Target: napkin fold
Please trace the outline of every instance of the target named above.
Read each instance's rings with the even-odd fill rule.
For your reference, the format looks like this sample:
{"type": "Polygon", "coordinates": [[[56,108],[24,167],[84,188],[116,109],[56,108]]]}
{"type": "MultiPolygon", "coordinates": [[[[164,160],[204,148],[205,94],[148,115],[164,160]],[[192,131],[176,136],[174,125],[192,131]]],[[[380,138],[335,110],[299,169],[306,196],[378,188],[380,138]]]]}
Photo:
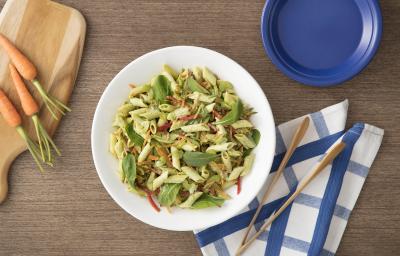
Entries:
{"type": "MultiPolygon", "coordinates": [[[[308,115],[312,121],[304,138],[292,156],[286,168],[263,207],[257,220],[251,231],[250,236],[259,230],[269,216],[282,205],[295,189],[299,181],[310,171],[333,144],[343,140],[346,144],[345,150],[309,184],[295,200],[251,246],[245,251],[244,255],[334,255],[338,247],[346,227],[349,218],[381,143],[384,132],[382,129],[363,123],[356,123],[350,130],[345,131],[348,106],[348,101],[347,100],[308,115]]],[[[247,227],[251,220],[264,192],[269,185],[298,126],[304,117],[301,117],[279,125],[276,129],[276,153],[270,173],[263,189],[251,203],[237,215],[218,225],[194,232],[203,255],[211,256],[215,255],[222,256],[234,255],[247,227]]]]}

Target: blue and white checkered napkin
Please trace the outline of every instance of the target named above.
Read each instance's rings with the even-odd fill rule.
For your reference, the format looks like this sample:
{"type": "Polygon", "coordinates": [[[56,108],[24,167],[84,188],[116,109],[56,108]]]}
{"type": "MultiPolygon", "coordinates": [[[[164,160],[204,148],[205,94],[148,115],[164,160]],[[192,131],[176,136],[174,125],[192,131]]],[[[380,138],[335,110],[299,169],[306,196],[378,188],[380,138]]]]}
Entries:
{"type": "MultiPolygon", "coordinates": [[[[292,193],[301,179],[317,162],[332,144],[339,140],[343,140],[347,145],[344,151],[335,159],[333,163],[315,178],[296,199],[292,205],[285,210],[266,232],[261,235],[247,250],[243,255],[334,255],[338,247],[349,217],[358,197],[370,168],[380,146],[384,132],[382,129],[367,124],[357,123],[351,129],[344,131],[347,117],[348,101],[344,101],[309,115],[312,121],[304,139],[291,158],[286,169],[276,185],[273,192],[263,207],[258,219],[250,234],[254,234],[260,228],[264,222],[292,193]]],[[[202,230],[194,231],[199,245],[204,255],[210,256],[215,255],[223,256],[234,255],[249,223],[267,186],[251,203],[236,216],[218,225],[202,230]]],[[[277,138],[276,153],[271,173],[266,184],[270,182],[296,129],[304,118],[299,118],[279,125],[276,130],[277,138]]]]}

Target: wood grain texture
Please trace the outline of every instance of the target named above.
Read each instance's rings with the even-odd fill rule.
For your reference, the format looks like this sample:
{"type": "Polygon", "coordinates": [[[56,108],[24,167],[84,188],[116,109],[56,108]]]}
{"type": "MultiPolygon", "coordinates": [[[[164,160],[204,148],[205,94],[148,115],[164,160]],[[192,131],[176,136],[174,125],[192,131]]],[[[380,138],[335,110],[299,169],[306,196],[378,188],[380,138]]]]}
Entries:
{"type": "Polygon", "coordinates": [[[28,154],[21,155],[13,165],[10,174],[10,197],[0,208],[0,255],[201,255],[191,232],[173,232],[156,229],[142,223],[127,214],[114,203],[101,184],[91,159],[90,138],[91,122],[97,102],[107,84],[119,70],[132,60],[149,51],[166,46],[187,44],[211,48],[233,58],[246,68],[262,86],[271,104],[277,124],[338,102],[346,98],[350,100],[349,126],[358,121],[370,123],[385,129],[384,141],[350,219],[337,255],[341,256],[362,255],[396,255],[400,250],[400,178],[399,174],[400,124],[400,60],[399,56],[400,48],[400,0],[381,0],[384,22],[384,31],[380,49],[371,63],[360,75],[339,87],[320,90],[300,85],[281,74],[266,57],[260,39],[260,16],[264,2],[260,0],[206,0],[202,1],[174,0],[165,1],[157,0],[138,1],[118,0],[64,0],[60,1],[83,12],[88,24],[87,39],[82,63],[75,90],[69,102],[74,111],[65,117],[55,135],[56,140],[65,155],[56,163],[57,169],[41,175],[32,170],[34,166],[28,154]]]}
{"type": "MultiPolygon", "coordinates": [[[[39,72],[37,78],[46,90],[63,102],[67,102],[72,91],[77,74],[85,36],[85,22],[81,14],[72,8],[47,0],[9,0],[2,10],[0,17],[0,31],[12,41],[35,65],[39,72]]],[[[14,128],[8,126],[0,116],[0,153],[1,157],[0,164],[0,203],[4,200],[7,192],[7,175],[10,163],[14,160],[16,156],[26,149],[25,143],[16,132],[14,128]]],[[[24,115],[14,86],[9,74],[8,64],[10,60],[4,50],[0,48],[0,87],[6,92],[21,114],[24,127],[29,130],[32,138],[36,138],[33,125],[29,117],[24,115]]],[[[61,119],[55,121],[47,110],[41,110],[40,115],[42,122],[52,135],[61,119]]],[[[42,103],[37,91],[31,90],[40,105],[42,103]]]]}

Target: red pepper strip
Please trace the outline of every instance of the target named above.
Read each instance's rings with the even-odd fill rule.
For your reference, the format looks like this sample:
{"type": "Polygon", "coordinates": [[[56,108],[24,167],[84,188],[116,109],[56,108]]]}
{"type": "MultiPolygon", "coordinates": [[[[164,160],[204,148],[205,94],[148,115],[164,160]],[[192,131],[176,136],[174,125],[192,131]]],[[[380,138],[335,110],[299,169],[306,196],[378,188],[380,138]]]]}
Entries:
{"type": "Polygon", "coordinates": [[[161,132],[165,132],[171,127],[172,123],[171,122],[167,122],[164,124],[159,127],[158,126],[158,131],[161,132]]]}
{"type": "Polygon", "coordinates": [[[201,116],[197,114],[192,114],[194,115],[188,115],[180,117],[179,120],[186,121],[192,120],[194,119],[201,118],[201,116]]]}
{"type": "Polygon", "coordinates": [[[237,182],[237,194],[240,194],[241,190],[241,178],[239,175],[237,182]]]}
{"type": "Polygon", "coordinates": [[[146,190],[147,198],[151,206],[158,212],[160,212],[160,209],[154,201],[152,197],[152,196],[151,192],[147,191],[146,190]]]}

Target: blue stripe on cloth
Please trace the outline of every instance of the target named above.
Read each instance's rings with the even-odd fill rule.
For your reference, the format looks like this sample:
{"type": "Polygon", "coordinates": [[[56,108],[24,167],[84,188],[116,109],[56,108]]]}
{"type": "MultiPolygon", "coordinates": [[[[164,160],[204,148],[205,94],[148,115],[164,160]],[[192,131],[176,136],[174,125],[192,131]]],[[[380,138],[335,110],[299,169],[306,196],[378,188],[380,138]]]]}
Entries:
{"type": "Polygon", "coordinates": [[[300,204],[314,208],[315,208],[319,209],[321,202],[321,198],[320,198],[306,194],[300,193],[296,198],[294,202],[298,204],[300,204]]]}
{"type": "Polygon", "coordinates": [[[325,249],[324,249],[320,252],[319,256],[333,256],[336,254],[334,253],[329,251],[325,249]]]}
{"type": "MultiPolygon", "coordinates": [[[[277,256],[281,253],[280,252],[284,238],[284,236],[287,225],[291,210],[293,204],[291,203],[272,224],[269,233],[269,237],[267,242],[267,246],[264,255],[273,256],[277,256]]],[[[295,191],[296,189],[296,183],[293,188],[289,194],[285,197],[284,201],[279,207],[279,209],[295,191]]]]}
{"type": "Polygon", "coordinates": [[[310,115],[313,122],[316,130],[320,138],[324,137],[330,134],[326,124],[323,114],[320,112],[315,112],[310,115]]]}
{"type": "Polygon", "coordinates": [[[276,129],[276,146],[275,153],[278,154],[279,154],[286,151],[286,147],[282,136],[278,127],[276,129]]]}
{"type": "Polygon", "coordinates": [[[227,246],[223,238],[221,238],[213,243],[217,252],[218,256],[230,256],[230,254],[228,250],[227,246]]]}
{"type": "MultiPolygon", "coordinates": [[[[298,204],[305,205],[314,208],[319,209],[321,204],[322,199],[311,195],[300,193],[296,198],[294,202],[298,204]]],[[[351,212],[352,211],[342,206],[337,204],[335,207],[334,211],[334,215],[345,220],[348,220],[348,218],[351,212]]]]}
{"type": "Polygon", "coordinates": [[[297,178],[294,171],[292,167],[291,166],[284,169],[283,175],[288,185],[289,190],[290,190],[296,186],[298,182],[297,178]]]}
{"type": "Polygon", "coordinates": [[[347,221],[350,215],[351,212],[352,211],[342,206],[338,205],[336,205],[334,211],[334,215],[347,221]]]}
{"type": "MultiPolygon", "coordinates": [[[[325,153],[333,143],[337,141],[343,134],[343,131],[327,136],[319,140],[308,143],[297,148],[288,162],[287,166],[291,166],[297,163],[320,155],[325,153]]],[[[282,161],[283,157],[286,152],[276,155],[273,162],[271,169],[271,173],[277,170],[281,161],[282,161]]]]}
{"type": "Polygon", "coordinates": [[[249,204],[248,206],[250,210],[255,209],[259,206],[259,203],[257,197],[255,197],[249,204]]]}
{"type": "Polygon", "coordinates": [[[282,246],[290,249],[306,253],[308,250],[310,245],[308,242],[294,238],[286,236],[284,239],[282,246]]]}
{"type": "MultiPolygon", "coordinates": [[[[199,232],[195,235],[200,247],[203,247],[237,231],[247,227],[255,213],[256,208],[233,217],[230,219],[224,222],[204,230],[199,232]]],[[[285,198],[281,198],[266,204],[262,207],[259,215],[255,222],[260,222],[270,215],[282,202],[285,198]]]]}
{"type": "Polygon", "coordinates": [[[260,237],[257,237],[257,240],[263,241],[267,241],[269,236],[269,231],[267,230],[263,232],[258,236],[260,237]]]}
{"type": "MultiPolygon", "coordinates": [[[[282,247],[283,247],[294,250],[300,252],[307,253],[309,249],[310,245],[310,243],[299,239],[288,236],[284,236],[282,247]]],[[[264,231],[258,238],[258,240],[265,241],[267,241],[269,235],[269,231],[264,231]]],[[[324,255],[325,256],[332,256],[335,254],[327,250],[323,249],[319,255],[320,256],[324,255]]]]}
{"type": "Polygon", "coordinates": [[[340,192],[343,180],[352,152],[354,145],[360,137],[361,133],[364,128],[364,124],[356,124],[344,135],[342,141],[346,143],[346,146],[344,150],[333,162],[331,172],[321,204],[314,232],[309,251],[309,255],[318,255],[322,250],[329,228],[336,204],[337,199],[340,192]]]}
{"type": "MultiPolygon", "coordinates": [[[[196,234],[196,238],[201,248],[217,240],[246,227],[250,222],[255,212],[255,209],[253,209],[238,215],[224,222],[212,227],[206,229],[196,234]]],[[[308,143],[297,148],[288,162],[287,167],[305,160],[322,154],[338,139],[343,135],[343,131],[328,136],[317,141],[308,143]]],[[[260,222],[270,215],[276,208],[283,198],[281,198],[268,204],[264,205],[256,223],[260,222]]],[[[271,170],[272,173],[277,169],[283,157],[284,153],[275,156],[271,170]]]]}
{"type": "Polygon", "coordinates": [[[348,166],[348,171],[364,178],[368,175],[369,169],[368,167],[358,163],[350,160],[348,166]]]}

